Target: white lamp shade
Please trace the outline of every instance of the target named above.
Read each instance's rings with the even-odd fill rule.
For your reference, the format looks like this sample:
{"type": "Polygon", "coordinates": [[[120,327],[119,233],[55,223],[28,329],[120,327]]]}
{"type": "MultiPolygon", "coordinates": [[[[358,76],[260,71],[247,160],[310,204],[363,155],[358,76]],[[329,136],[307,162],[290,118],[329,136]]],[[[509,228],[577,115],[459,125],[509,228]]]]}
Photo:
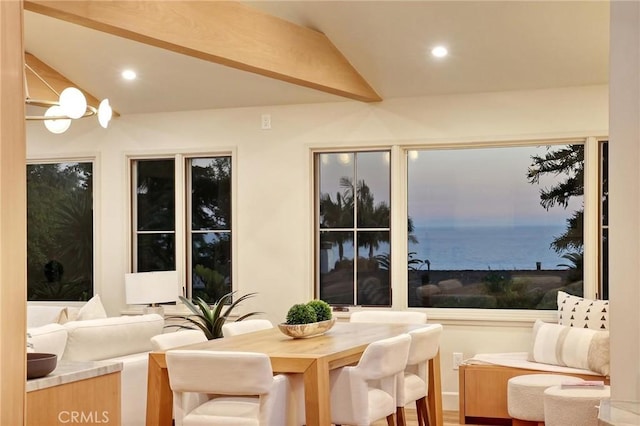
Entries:
{"type": "Polygon", "coordinates": [[[177,301],[178,297],[181,293],[177,271],[158,271],[154,272],[149,272],[129,273],[125,274],[125,283],[126,303],[134,305],[137,304],[143,304],[147,305],[157,303],[161,303],[177,301]]]}
{"type": "Polygon", "coordinates": [[[68,87],[61,92],[59,103],[60,105],[66,115],[73,119],[77,119],[81,117],[86,113],[87,107],[87,102],[83,93],[78,89],[74,87],[68,87]]]}
{"type": "MultiPolygon", "coordinates": [[[[58,119],[52,119],[44,120],[44,125],[51,133],[58,134],[64,133],[70,126],[72,120],[65,118],[58,119]]],[[[45,117],[64,117],[65,115],[61,107],[57,106],[52,106],[45,111],[45,117]]]]}
{"type": "Polygon", "coordinates": [[[106,129],[112,117],[113,112],[108,99],[105,99],[100,102],[97,114],[99,123],[102,127],[106,129]]]}

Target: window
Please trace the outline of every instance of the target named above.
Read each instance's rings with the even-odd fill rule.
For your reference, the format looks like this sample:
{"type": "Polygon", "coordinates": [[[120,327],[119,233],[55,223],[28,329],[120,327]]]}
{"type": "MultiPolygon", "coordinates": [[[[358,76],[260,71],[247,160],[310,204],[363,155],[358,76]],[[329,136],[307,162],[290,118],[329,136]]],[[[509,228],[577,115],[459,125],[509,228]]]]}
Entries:
{"type": "Polygon", "coordinates": [[[209,302],[213,302],[231,290],[231,264],[231,156],[209,157],[188,157],[177,155],[170,158],[138,159],[132,162],[132,172],[134,193],[133,202],[134,227],[133,225],[132,262],[134,271],[185,270],[186,297],[200,297],[209,302]]]}
{"type": "Polygon", "coordinates": [[[608,142],[603,140],[600,144],[600,197],[601,203],[600,210],[600,266],[600,289],[599,294],[601,299],[605,300],[609,300],[609,283],[608,264],[609,250],[608,237],[609,225],[608,218],[609,214],[608,205],[608,142]]]}
{"type": "Polygon", "coordinates": [[[93,294],[94,247],[93,240],[93,163],[89,161],[83,162],[64,162],[27,164],[27,300],[81,301],[88,300],[93,294]]]}
{"type": "Polygon", "coordinates": [[[137,161],[135,185],[136,189],[136,225],[134,237],[135,259],[135,270],[139,272],[173,270],[176,268],[175,235],[176,226],[175,215],[175,167],[173,159],[155,159],[137,161]]]}
{"type": "Polygon", "coordinates": [[[360,306],[392,306],[399,308],[472,308],[539,310],[556,310],[556,294],[559,289],[575,295],[607,295],[607,144],[591,137],[581,141],[530,144],[514,143],[500,145],[405,148],[395,146],[387,150],[314,153],[315,193],[315,295],[333,305],[360,306]],[[600,233],[584,231],[586,216],[590,227],[596,225],[600,214],[600,233]],[[599,265],[585,264],[585,250],[589,259],[599,260],[599,265]],[[589,205],[585,205],[585,187],[588,191],[589,205]]]}
{"type": "Polygon", "coordinates": [[[188,204],[191,215],[191,222],[188,246],[191,252],[189,267],[191,273],[192,297],[201,297],[206,300],[214,301],[231,290],[231,157],[219,157],[190,159],[189,178],[191,190],[188,204]]]}
{"type": "Polygon", "coordinates": [[[408,213],[409,217],[408,306],[413,307],[488,308],[513,309],[555,309],[557,289],[582,295],[583,263],[583,237],[584,145],[576,145],[520,146],[493,148],[423,150],[410,152],[408,156],[408,213]]]}
{"type": "Polygon", "coordinates": [[[389,306],[391,302],[390,269],[390,151],[316,153],[316,165],[318,188],[316,192],[318,213],[316,222],[318,249],[317,266],[319,297],[331,304],[340,305],[389,306]]]}

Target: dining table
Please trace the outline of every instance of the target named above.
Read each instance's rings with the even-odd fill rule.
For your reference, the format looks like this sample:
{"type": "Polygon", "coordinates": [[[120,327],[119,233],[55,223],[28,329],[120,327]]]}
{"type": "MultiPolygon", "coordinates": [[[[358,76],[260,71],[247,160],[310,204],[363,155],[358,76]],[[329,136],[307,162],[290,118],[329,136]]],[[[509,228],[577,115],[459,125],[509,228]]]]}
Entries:
{"type": "MultiPolygon", "coordinates": [[[[429,324],[394,324],[338,322],[332,328],[323,334],[307,338],[294,339],[283,334],[277,327],[185,346],[179,349],[214,351],[237,351],[265,353],[269,356],[274,373],[303,374],[305,405],[306,426],[331,426],[329,374],[331,370],[350,365],[356,365],[368,345],[375,341],[399,335],[423,327],[429,327],[429,324]]],[[[146,426],[172,426],[172,392],[170,388],[164,352],[149,352],[146,426]]],[[[435,358],[428,361],[428,406],[431,425],[443,426],[440,363],[439,351],[435,358]]]]}

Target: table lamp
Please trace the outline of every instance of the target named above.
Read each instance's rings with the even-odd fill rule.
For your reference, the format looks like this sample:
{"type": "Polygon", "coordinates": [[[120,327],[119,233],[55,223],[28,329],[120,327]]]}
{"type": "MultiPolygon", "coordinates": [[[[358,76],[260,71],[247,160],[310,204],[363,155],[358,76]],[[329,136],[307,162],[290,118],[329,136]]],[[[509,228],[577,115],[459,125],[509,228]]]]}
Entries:
{"type": "Polygon", "coordinates": [[[152,272],[125,273],[125,283],[126,303],[131,305],[140,304],[148,305],[143,310],[144,314],[153,313],[163,315],[164,311],[163,307],[158,305],[160,303],[172,302],[177,301],[178,297],[181,293],[179,284],[177,271],[156,271],[152,272]]]}

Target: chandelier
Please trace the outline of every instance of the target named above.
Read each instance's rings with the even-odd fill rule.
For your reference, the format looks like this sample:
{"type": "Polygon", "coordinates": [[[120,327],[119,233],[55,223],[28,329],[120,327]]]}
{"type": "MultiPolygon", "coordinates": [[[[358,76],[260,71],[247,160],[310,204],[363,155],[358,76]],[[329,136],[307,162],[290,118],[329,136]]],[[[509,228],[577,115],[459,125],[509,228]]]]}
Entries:
{"type": "Polygon", "coordinates": [[[25,102],[27,106],[26,120],[41,120],[49,131],[56,134],[64,133],[70,127],[72,120],[96,116],[101,127],[107,128],[112,117],[113,112],[108,99],[99,101],[89,94],[78,89],[66,78],[31,54],[25,52],[25,70],[24,74],[25,86],[25,102]]]}

